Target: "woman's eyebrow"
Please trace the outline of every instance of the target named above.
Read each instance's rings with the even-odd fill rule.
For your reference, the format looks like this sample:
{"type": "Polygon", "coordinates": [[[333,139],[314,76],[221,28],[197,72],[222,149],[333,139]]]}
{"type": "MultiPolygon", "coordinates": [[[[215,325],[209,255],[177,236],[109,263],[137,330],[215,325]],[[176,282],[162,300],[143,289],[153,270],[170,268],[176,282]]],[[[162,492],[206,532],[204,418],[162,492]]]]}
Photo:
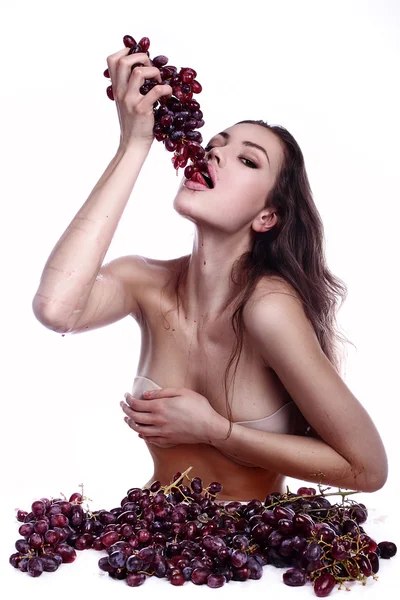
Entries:
{"type": "MultiPolygon", "coordinates": [[[[268,155],[265,149],[261,146],[253,142],[249,141],[242,141],[242,144],[246,146],[255,148],[263,152],[265,154],[270,166],[270,160],[268,155]]],[[[218,136],[221,136],[228,141],[229,141],[231,135],[225,132],[221,132],[212,137],[209,143],[210,144],[213,139],[218,136]]]]}

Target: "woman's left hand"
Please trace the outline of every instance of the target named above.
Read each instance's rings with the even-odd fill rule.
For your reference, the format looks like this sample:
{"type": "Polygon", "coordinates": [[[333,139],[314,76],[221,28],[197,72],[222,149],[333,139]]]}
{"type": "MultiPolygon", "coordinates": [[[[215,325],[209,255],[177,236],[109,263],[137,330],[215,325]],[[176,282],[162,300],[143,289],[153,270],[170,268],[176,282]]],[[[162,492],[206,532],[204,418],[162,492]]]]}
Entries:
{"type": "Polygon", "coordinates": [[[123,410],[126,415],[125,422],[147,442],[163,448],[168,448],[180,444],[197,444],[202,443],[211,444],[213,439],[224,437],[228,430],[228,421],[213,409],[206,397],[188,388],[164,388],[159,390],[151,390],[150,395],[143,394],[144,400],[135,398],[129,394],[125,394],[125,402],[120,403],[123,410]]]}

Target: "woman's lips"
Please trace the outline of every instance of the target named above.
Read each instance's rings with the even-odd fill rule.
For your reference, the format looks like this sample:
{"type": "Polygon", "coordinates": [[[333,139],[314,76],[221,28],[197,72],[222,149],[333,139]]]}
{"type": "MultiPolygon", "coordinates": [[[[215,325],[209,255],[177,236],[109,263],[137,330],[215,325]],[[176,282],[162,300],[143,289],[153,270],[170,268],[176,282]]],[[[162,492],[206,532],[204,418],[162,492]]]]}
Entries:
{"type": "Polygon", "coordinates": [[[183,184],[183,185],[189,189],[195,190],[198,191],[208,191],[211,189],[205,184],[204,184],[191,180],[185,180],[183,184]]]}

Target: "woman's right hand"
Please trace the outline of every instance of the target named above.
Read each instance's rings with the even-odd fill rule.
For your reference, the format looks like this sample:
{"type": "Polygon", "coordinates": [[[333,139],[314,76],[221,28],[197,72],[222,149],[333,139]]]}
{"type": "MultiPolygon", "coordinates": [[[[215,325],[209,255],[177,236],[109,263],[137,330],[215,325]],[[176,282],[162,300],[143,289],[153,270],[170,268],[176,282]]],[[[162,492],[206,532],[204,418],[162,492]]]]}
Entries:
{"type": "Polygon", "coordinates": [[[120,147],[125,148],[134,145],[141,144],[150,147],[154,139],[154,121],[153,104],[162,96],[172,96],[172,89],[170,85],[162,85],[160,70],[152,65],[146,53],[136,53],[128,55],[130,48],[125,48],[107,57],[108,70],[111,78],[113,94],[117,107],[121,132],[120,147]],[[160,84],[156,85],[145,95],[140,94],[140,88],[144,83],[145,79],[153,79],[154,77],[160,84]],[[137,66],[131,71],[133,65],[140,63],[145,66],[137,66]]]}

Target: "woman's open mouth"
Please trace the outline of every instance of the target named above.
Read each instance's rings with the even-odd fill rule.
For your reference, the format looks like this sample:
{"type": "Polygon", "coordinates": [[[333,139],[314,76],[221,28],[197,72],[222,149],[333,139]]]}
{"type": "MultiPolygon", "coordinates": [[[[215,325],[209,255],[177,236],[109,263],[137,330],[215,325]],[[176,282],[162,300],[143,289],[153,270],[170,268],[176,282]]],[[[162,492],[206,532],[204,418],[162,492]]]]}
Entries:
{"type": "Polygon", "coordinates": [[[196,171],[190,179],[185,180],[184,185],[190,189],[212,189],[215,187],[214,184],[213,179],[209,171],[196,171]]]}

